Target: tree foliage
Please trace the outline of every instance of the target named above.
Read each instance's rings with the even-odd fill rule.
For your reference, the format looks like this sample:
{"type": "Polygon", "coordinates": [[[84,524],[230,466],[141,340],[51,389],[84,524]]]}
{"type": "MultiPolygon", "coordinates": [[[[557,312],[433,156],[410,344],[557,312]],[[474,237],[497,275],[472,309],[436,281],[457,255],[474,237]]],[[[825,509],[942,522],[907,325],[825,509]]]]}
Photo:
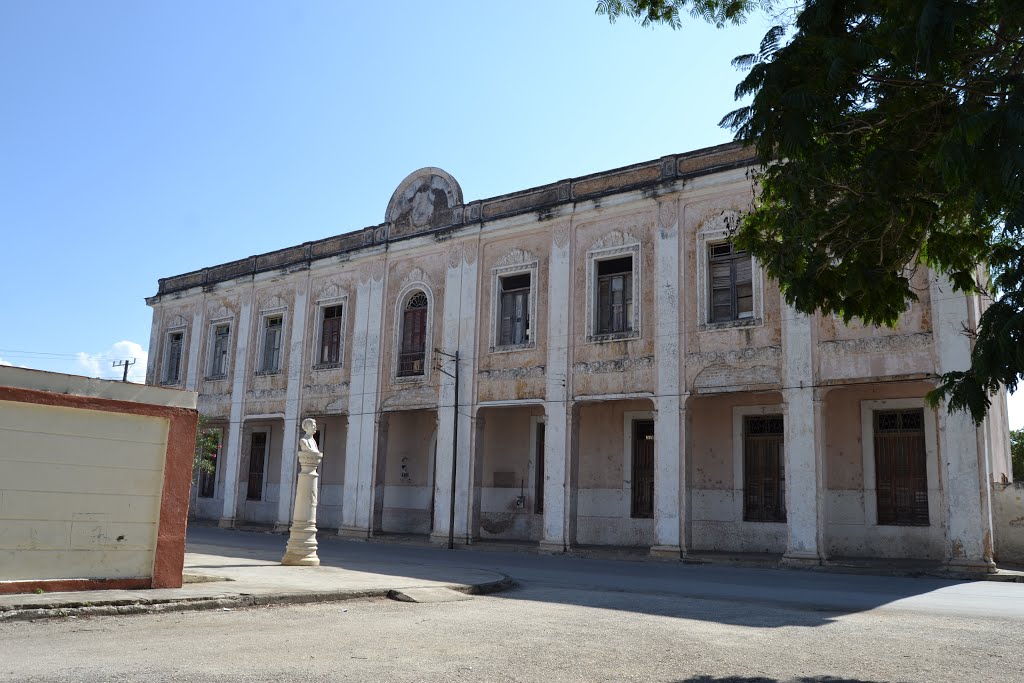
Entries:
{"type": "Polygon", "coordinates": [[[212,475],[215,471],[215,457],[220,446],[220,431],[209,429],[207,420],[204,416],[200,416],[196,434],[193,468],[194,473],[202,471],[212,475]]]}
{"type": "MultiPolygon", "coordinates": [[[[948,277],[955,292],[984,293],[987,307],[974,329],[971,367],[942,376],[930,399],[947,399],[952,410],[967,409],[978,422],[987,414],[990,396],[1003,385],[1013,390],[1024,368],[1024,73],[1024,3],[1016,0],[806,0],[789,13],[780,13],[756,52],[735,58],[734,65],[748,71],[736,89],[737,99],[751,96],[750,104],[728,114],[721,122],[756,150],[763,166],[756,179],[761,192],[737,230],[736,241],[759,258],[790,304],[806,314],[818,310],[877,325],[892,325],[918,296],[910,283],[913,269],[925,265],[948,277]]],[[[609,0],[598,4],[598,12],[678,27],[681,9],[719,24],[740,21],[755,10],[780,6],[752,0],[609,0]]]]}
{"type": "Polygon", "coordinates": [[[1011,444],[1011,449],[1012,471],[1014,481],[1024,481],[1024,429],[1010,430],[1011,444]]]}

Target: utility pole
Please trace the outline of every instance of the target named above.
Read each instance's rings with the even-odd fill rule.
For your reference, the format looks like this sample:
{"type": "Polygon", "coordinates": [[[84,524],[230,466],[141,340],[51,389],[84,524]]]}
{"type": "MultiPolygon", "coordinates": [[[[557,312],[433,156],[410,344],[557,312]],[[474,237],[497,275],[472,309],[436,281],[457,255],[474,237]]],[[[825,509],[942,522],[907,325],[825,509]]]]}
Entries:
{"type": "Polygon", "coordinates": [[[129,367],[135,364],[137,360],[133,359],[128,359],[115,361],[112,363],[112,367],[124,367],[123,382],[127,383],[129,379],[127,379],[129,367]]]}
{"type": "Polygon", "coordinates": [[[455,364],[454,375],[439,367],[440,371],[454,380],[454,407],[453,419],[454,425],[451,476],[450,509],[448,549],[454,549],[455,495],[456,497],[457,473],[458,432],[459,388],[459,354],[457,349],[453,355],[439,349],[435,349],[436,352],[454,360],[455,364]]]}

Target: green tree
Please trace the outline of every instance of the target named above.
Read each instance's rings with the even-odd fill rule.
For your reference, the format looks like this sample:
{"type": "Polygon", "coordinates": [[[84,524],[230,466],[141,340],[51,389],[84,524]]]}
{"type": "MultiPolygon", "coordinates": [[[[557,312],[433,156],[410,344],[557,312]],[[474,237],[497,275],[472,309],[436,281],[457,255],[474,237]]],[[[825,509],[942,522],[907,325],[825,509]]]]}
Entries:
{"type": "Polygon", "coordinates": [[[1024,429],[1010,430],[1011,444],[1011,454],[1013,478],[1016,481],[1024,482],[1024,429]]]}
{"type": "Polygon", "coordinates": [[[1013,0],[805,0],[793,7],[768,0],[599,0],[596,10],[614,20],[621,16],[678,29],[686,12],[719,26],[741,22],[758,10],[777,20],[755,52],[735,58],[734,65],[748,72],[736,88],[737,99],[751,96],[750,104],[725,115],[721,124],[734,130],[737,139],[755,148],[763,168],[756,174],[759,196],[737,228],[736,241],[759,258],[790,304],[806,314],[817,310],[878,325],[893,325],[908,305],[918,299],[909,278],[915,267],[927,266],[948,276],[956,292],[988,294],[989,303],[976,328],[970,368],[942,375],[930,400],[947,399],[952,410],[968,410],[977,422],[987,414],[991,397],[1002,385],[1014,390],[1024,368],[1024,65],[1024,2],[1013,0]]]}
{"type": "Polygon", "coordinates": [[[209,429],[207,417],[200,415],[196,433],[193,470],[196,475],[202,470],[212,475],[215,471],[215,457],[220,446],[220,432],[209,429]]]}

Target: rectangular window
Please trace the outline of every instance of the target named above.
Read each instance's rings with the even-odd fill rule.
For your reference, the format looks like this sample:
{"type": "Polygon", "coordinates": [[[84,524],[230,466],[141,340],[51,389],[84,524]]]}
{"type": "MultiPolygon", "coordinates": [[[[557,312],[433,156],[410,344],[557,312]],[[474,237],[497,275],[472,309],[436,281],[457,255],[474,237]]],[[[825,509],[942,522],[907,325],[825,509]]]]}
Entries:
{"type": "Polygon", "coordinates": [[[631,332],[633,317],[633,258],[628,256],[597,262],[597,307],[596,334],[609,334],[631,332]]]}
{"type": "Polygon", "coordinates": [[[275,373],[280,370],[281,350],[283,326],[283,316],[277,315],[264,318],[262,361],[260,367],[260,372],[268,374],[275,373]]]}
{"type": "Polygon", "coordinates": [[[544,505],[544,484],[545,472],[544,468],[545,448],[545,434],[546,424],[543,422],[538,422],[536,426],[536,449],[535,456],[536,460],[535,473],[535,503],[534,510],[535,514],[542,514],[544,505]]]}
{"type": "Polygon", "coordinates": [[[251,436],[247,490],[247,500],[262,501],[264,475],[267,446],[267,432],[253,432],[251,436]]]}
{"type": "Polygon", "coordinates": [[[181,378],[181,367],[184,332],[173,332],[168,334],[167,339],[167,349],[163,383],[168,384],[175,384],[179,382],[181,378]]]}
{"type": "Polygon", "coordinates": [[[340,366],[341,361],[342,309],[340,305],[322,307],[321,333],[320,337],[318,365],[322,367],[340,366]]]}
{"type": "Polygon", "coordinates": [[[215,496],[216,479],[221,443],[221,432],[217,430],[211,430],[209,433],[215,435],[216,443],[216,448],[209,454],[209,458],[212,465],[212,470],[208,471],[204,469],[200,469],[198,483],[198,497],[211,498],[215,496]]]}
{"type": "Polygon", "coordinates": [[[784,447],[784,424],[782,415],[759,415],[744,417],[743,471],[744,495],[744,521],[755,522],[786,522],[784,447]]]}
{"type": "Polygon", "coordinates": [[[526,273],[499,278],[501,288],[500,297],[500,309],[498,339],[498,345],[507,346],[525,344],[529,342],[529,308],[530,274],[526,273]]]}
{"type": "Polygon", "coordinates": [[[230,332],[230,325],[225,323],[216,325],[213,330],[213,335],[211,344],[209,378],[213,379],[225,377],[227,372],[230,332]]]}
{"type": "Polygon", "coordinates": [[[752,261],[748,252],[736,249],[730,242],[710,245],[709,249],[710,319],[712,323],[733,321],[753,317],[752,261]]]}
{"type": "Polygon", "coordinates": [[[878,525],[929,526],[924,418],[923,409],[897,410],[875,411],[873,416],[878,525]]]}
{"type": "Polygon", "coordinates": [[[633,424],[633,433],[631,478],[631,518],[653,518],[654,488],[654,422],[650,420],[635,420],[633,424]]]}

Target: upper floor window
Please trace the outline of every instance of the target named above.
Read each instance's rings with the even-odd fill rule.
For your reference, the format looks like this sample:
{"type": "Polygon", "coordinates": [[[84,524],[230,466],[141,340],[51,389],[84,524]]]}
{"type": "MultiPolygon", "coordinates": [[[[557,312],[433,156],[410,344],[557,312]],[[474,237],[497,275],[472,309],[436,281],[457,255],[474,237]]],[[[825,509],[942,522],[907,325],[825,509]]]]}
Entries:
{"type": "Polygon", "coordinates": [[[416,291],[410,295],[405,305],[402,315],[401,346],[399,355],[398,372],[399,377],[419,376],[425,374],[425,366],[427,331],[428,299],[423,291],[416,291]]]}
{"type": "Polygon", "coordinates": [[[169,332],[167,336],[163,381],[164,384],[176,384],[180,382],[181,378],[184,331],[169,332]]]}
{"type": "Polygon", "coordinates": [[[281,367],[281,355],[283,336],[283,315],[273,315],[264,317],[262,355],[259,369],[260,373],[270,374],[278,372],[281,367]]]}
{"type": "Polygon", "coordinates": [[[752,259],[748,252],[737,249],[729,242],[709,245],[708,262],[710,293],[709,322],[717,323],[753,318],[753,292],[752,259]]]}
{"type": "Polygon", "coordinates": [[[209,370],[208,377],[211,379],[217,379],[225,377],[227,373],[230,333],[230,323],[222,323],[214,325],[211,338],[209,370]]]}
{"type": "Polygon", "coordinates": [[[343,306],[339,304],[321,307],[320,335],[317,365],[321,367],[329,367],[341,365],[342,314],[343,306]]]}
{"type": "Polygon", "coordinates": [[[633,331],[633,258],[628,256],[600,261],[596,262],[596,321],[595,334],[601,335],[629,332],[633,331]]]}
{"type": "Polygon", "coordinates": [[[497,340],[498,346],[506,346],[526,344],[530,341],[530,318],[529,314],[531,277],[529,273],[499,277],[500,287],[500,305],[497,340]]]}

